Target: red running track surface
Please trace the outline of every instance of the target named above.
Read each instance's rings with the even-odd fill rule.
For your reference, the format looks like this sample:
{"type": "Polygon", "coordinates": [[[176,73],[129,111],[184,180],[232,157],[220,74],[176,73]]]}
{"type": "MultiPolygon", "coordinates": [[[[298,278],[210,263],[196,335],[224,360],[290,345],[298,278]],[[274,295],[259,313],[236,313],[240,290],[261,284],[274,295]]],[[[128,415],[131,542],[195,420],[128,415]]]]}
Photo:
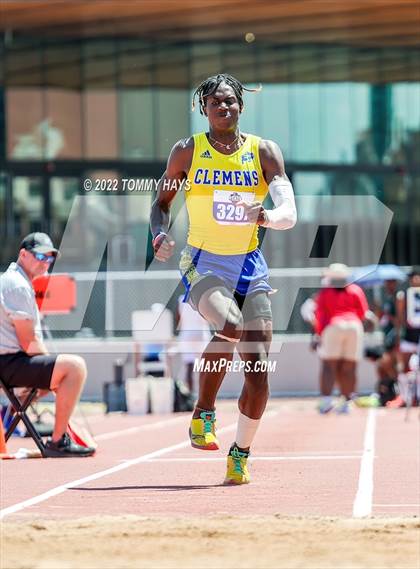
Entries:
{"type": "MultiPolygon", "coordinates": [[[[355,409],[348,416],[318,415],[313,400],[271,400],[252,449],[251,468],[252,482],[249,486],[227,487],[222,485],[225,472],[226,453],[235,436],[237,413],[234,402],[220,402],[217,409],[218,426],[221,452],[203,452],[190,448],[188,438],[189,414],[175,414],[167,416],[133,416],[117,414],[92,418],[91,426],[100,446],[96,457],[82,459],[13,460],[1,462],[1,512],[6,519],[56,518],[60,519],[99,515],[189,516],[227,514],[253,515],[260,514],[338,516],[368,515],[393,516],[412,516],[420,514],[420,493],[418,485],[420,470],[419,441],[419,409],[411,409],[409,421],[405,421],[405,410],[355,409]],[[355,501],[358,494],[360,508],[355,510],[355,501]]],[[[8,446],[11,452],[22,446],[30,446],[29,439],[13,439],[8,446]]]]}

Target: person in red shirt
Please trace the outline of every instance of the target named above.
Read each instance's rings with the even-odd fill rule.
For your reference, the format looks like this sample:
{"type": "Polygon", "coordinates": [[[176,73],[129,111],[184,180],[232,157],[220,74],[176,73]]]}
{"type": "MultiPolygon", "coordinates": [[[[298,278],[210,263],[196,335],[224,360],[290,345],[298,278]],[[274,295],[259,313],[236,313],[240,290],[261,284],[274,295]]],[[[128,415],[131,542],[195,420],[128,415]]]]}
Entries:
{"type": "Polygon", "coordinates": [[[369,312],[368,302],[362,289],[357,284],[347,284],[350,273],[349,269],[345,264],[335,263],[328,267],[324,276],[328,279],[329,285],[320,291],[316,299],[315,322],[315,329],[320,338],[320,346],[318,352],[322,361],[324,382],[321,388],[323,398],[318,409],[324,413],[333,408],[331,395],[334,384],[338,384],[342,397],[334,409],[339,413],[346,413],[350,410],[348,403],[355,391],[357,380],[356,375],[357,365],[363,354],[363,342],[364,330],[362,322],[366,319],[369,312]]]}

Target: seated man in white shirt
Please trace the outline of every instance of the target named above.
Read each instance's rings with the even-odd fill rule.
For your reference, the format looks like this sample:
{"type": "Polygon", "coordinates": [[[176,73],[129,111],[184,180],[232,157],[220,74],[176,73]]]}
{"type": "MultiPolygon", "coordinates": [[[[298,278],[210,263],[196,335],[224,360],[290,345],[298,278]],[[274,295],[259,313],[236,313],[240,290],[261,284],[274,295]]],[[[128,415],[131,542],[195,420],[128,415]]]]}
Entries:
{"type": "Polygon", "coordinates": [[[94,453],[95,449],[78,445],[73,442],[67,433],[69,420],[80,396],[87,375],[85,361],[79,356],[66,354],[50,355],[43,341],[38,307],[36,303],[32,282],[35,277],[45,274],[59,253],[48,235],[38,232],[29,234],[22,241],[17,261],[9,266],[6,272],[0,276],[0,377],[7,386],[36,388],[54,391],[56,396],[55,423],[52,438],[47,442],[45,453],[46,457],[59,457],[88,456],[94,453]]]}

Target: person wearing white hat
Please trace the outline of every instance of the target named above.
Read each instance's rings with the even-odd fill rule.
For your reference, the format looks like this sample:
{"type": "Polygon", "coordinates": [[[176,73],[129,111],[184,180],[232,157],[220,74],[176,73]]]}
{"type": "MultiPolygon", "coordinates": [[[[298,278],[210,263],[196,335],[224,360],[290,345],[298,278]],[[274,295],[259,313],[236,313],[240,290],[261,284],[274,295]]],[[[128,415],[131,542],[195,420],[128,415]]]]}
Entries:
{"type": "Polygon", "coordinates": [[[368,317],[369,309],[366,297],[362,289],[357,284],[349,284],[350,271],[348,267],[341,263],[333,263],[326,270],[324,275],[328,280],[328,286],[322,289],[316,298],[315,323],[316,332],[320,335],[320,346],[318,352],[322,361],[324,381],[322,387],[322,397],[319,407],[320,413],[326,413],[334,408],[337,413],[347,413],[349,409],[349,402],[356,389],[356,370],[363,353],[363,338],[364,332],[362,322],[368,317]],[[333,406],[331,394],[335,383],[339,386],[342,396],[337,405],[333,406]]]}

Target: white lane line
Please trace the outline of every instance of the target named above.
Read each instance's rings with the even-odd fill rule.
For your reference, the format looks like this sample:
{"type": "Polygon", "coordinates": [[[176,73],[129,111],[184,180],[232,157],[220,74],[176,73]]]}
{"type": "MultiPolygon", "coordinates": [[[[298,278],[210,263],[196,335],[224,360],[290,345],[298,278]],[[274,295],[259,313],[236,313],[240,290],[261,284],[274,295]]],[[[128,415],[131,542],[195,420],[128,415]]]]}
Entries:
{"type": "MultiPolygon", "coordinates": [[[[121,436],[130,435],[139,432],[157,429],[175,424],[182,421],[188,422],[188,419],[184,416],[180,416],[170,419],[166,419],[162,420],[152,423],[148,423],[134,427],[130,427],[116,431],[112,431],[92,436],[96,442],[100,441],[109,440],[117,438],[121,436]]],[[[86,427],[82,423],[78,423],[79,427],[80,426],[86,427]]]]}
{"type": "MultiPolygon", "coordinates": [[[[359,460],[362,456],[346,455],[341,456],[337,455],[337,456],[286,456],[250,456],[250,461],[288,461],[311,460],[359,460]]],[[[211,457],[201,458],[187,457],[181,458],[154,458],[147,460],[147,462],[202,462],[225,461],[227,457],[211,457]]]]}
{"type": "MultiPolygon", "coordinates": [[[[166,447],[119,464],[115,466],[74,481],[69,482],[59,486],[39,495],[8,507],[0,510],[0,520],[6,516],[17,512],[47,500],[53,497],[63,493],[68,489],[77,487],[87,483],[104,477],[126,469],[130,467],[171,452],[176,450],[190,446],[190,441],[189,439],[180,443],[166,447]]],[[[218,435],[226,433],[236,429],[237,424],[236,422],[218,430],[218,435]]],[[[270,411],[264,414],[264,418],[272,417],[278,413],[274,411],[270,411]]]]}
{"type": "Polygon", "coordinates": [[[373,504],[373,506],[378,507],[386,508],[391,507],[389,508],[397,507],[395,508],[412,507],[419,507],[420,509],[420,504],[373,504]]]}
{"type": "Polygon", "coordinates": [[[102,441],[117,438],[124,435],[128,435],[143,431],[151,430],[160,428],[175,424],[184,421],[188,424],[188,418],[185,416],[180,416],[170,419],[166,419],[158,421],[153,423],[149,423],[116,431],[100,434],[93,437],[97,441],[102,441]]]}
{"type": "MultiPolygon", "coordinates": [[[[17,512],[47,500],[64,492],[68,489],[77,487],[87,483],[115,473],[162,455],[186,447],[190,445],[190,439],[177,444],[169,446],[127,461],[107,469],[68,483],[59,486],[39,495],[1,510],[0,511],[0,520],[6,516],[17,512]]],[[[232,430],[237,427],[235,423],[217,431],[220,434],[232,430]]]]}
{"type": "Polygon", "coordinates": [[[353,506],[353,517],[358,518],[362,518],[371,515],[372,511],[372,503],[374,483],[374,464],[375,442],[376,420],[376,408],[370,408],[368,414],[366,425],[364,440],[364,449],[360,468],[358,489],[353,506]]]}
{"type": "MultiPolygon", "coordinates": [[[[295,451],[293,452],[289,452],[281,456],[303,456],[301,455],[310,456],[338,456],[336,451],[325,450],[317,451],[309,451],[305,449],[299,452],[295,451]]],[[[362,449],[357,450],[345,450],[347,456],[351,455],[361,457],[363,453],[362,449]]]]}

